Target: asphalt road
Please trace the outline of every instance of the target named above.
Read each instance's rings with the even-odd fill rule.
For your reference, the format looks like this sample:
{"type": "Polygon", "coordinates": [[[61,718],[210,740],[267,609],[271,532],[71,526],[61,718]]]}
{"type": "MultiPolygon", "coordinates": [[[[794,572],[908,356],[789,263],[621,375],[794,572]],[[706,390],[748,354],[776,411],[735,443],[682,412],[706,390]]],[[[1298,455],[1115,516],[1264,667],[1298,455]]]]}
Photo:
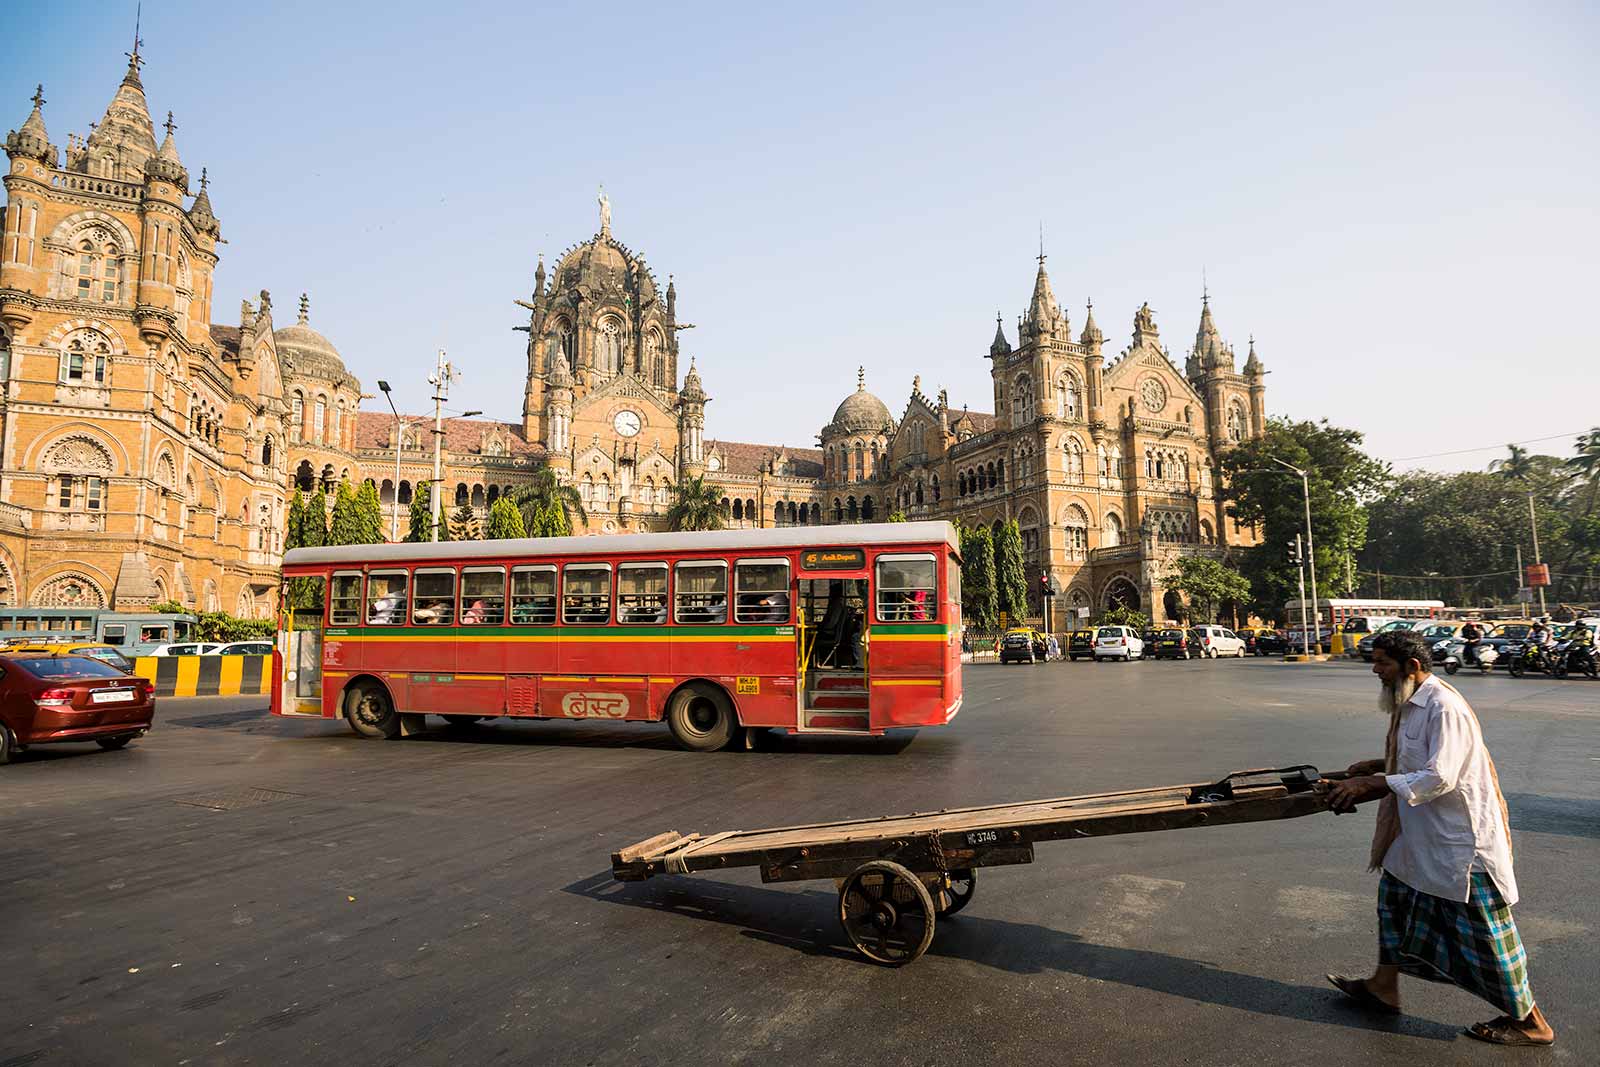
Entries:
{"type": "MultiPolygon", "coordinates": [[[[40,748],[0,771],[0,1067],[39,1063],[347,1064],[920,1063],[1500,1063],[1528,1057],[1458,1037],[1460,1026],[1497,1013],[1456,989],[1410,982],[1404,1018],[1378,1022],[1341,1003],[1321,974],[1365,967],[1374,958],[1374,877],[1363,870],[1373,817],[1365,813],[1041,845],[1034,865],[982,871],[973,904],[940,926],[928,955],[900,971],[862,963],[840,933],[831,882],[763,886],[754,870],[623,885],[609,880],[609,852],[665,829],[708,832],[1205,780],[1240,767],[1311,763],[1332,769],[1382,752],[1374,680],[1358,666],[1251,662],[971,666],[965,708],[951,727],[877,741],[779,739],[769,751],[698,755],[677,750],[663,727],[506,722],[393,743],[359,740],[340,724],[272,720],[259,698],[162,700],[156,730],[123,752],[40,748]]],[[[1600,683],[1457,676],[1480,714],[1510,803],[1533,990],[1562,1035],[1539,1063],[1599,1063],[1596,871],[1600,871],[1600,683]]]]}

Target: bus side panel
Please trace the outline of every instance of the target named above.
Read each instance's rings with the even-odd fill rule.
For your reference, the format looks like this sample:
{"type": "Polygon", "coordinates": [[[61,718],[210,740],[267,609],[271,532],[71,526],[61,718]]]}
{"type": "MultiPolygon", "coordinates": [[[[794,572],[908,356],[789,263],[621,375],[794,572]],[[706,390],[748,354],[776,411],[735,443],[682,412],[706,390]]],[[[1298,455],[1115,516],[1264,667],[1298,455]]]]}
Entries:
{"type": "Polygon", "coordinates": [[[740,634],[730,627],[725,638],[717,632],[721,627],[707,627],[695,636],[700,639],[674,641],[668,646],[671,684],[663,687],[656,717],[665,715],[664,697],[678,684],[693,678],[703,678],[721,685],[732,698],[740,725],[794,727],[797,721],[796,688],[796,640],[792,626],[761,629],[766,632],[740,634]]]}
{"type": "Polygon", "coordinates": [[[542,715],[550,718],[589,719],[601,721],[646,720],[651,718],[648,684],[644,678],[607,675],[588,677],[572,675],[550,675],[539,678],[539,695],[542,715]]]}

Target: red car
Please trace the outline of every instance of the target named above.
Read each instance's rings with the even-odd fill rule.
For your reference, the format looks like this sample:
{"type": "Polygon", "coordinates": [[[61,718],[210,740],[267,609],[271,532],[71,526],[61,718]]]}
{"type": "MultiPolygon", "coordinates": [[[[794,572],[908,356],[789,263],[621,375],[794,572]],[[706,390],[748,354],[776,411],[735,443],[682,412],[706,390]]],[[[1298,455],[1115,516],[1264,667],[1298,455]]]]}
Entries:
{"type": "Polygon", "coordinates": [[[0,766],[8,762],[13,754],[35,744],[94,741],[104,749],[119,749],[151,728],[155,707],[152,681],[131,676],[102,661],[78,655],[0,655],[0,766]]]}

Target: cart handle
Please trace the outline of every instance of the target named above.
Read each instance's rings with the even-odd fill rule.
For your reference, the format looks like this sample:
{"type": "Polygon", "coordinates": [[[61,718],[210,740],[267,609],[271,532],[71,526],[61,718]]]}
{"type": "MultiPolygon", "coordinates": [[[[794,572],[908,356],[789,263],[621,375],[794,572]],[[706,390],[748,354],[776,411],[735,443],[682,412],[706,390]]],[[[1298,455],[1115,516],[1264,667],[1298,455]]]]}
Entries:
{"type": "Polygon", "coordinates": [[[1213,783],[1194,787],[1185,802],[1191,804],[1216,802],[1234,799],[1233,779],[1271,775],[1279,777],[1282,784],[1290,793],[1300,793],[1312,789],[1318,781],[1335,777],[1344,777],[1343,771],[1324,775],[1313,765],[1298,765],[1290,767],[1253,769],[1233,772],[1213,783]]]}

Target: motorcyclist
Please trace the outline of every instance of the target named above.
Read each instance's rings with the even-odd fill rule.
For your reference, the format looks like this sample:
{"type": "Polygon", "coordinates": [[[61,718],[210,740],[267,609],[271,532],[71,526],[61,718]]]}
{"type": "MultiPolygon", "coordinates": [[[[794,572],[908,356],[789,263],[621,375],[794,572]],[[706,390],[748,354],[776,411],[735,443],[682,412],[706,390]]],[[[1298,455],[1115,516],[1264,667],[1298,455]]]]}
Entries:
{"type": "Polygon", "coordinates": [[[1483,637],[1482,628],[1475,622],[1469,621],[1462,626],[1461,637],[1464,642],[1463,662],[1472,665],[1477,665],[1477,653],[1483,637]]]}
{"type": "Polygon", "coordinates": [[[1568,670],[1572,669],[1575,662],[1580,663],[1587,658],[1592,658],[1595,653],[1593,632],[1586,625],[1576,624],[1571,627],[1567,637],[1565,654],[1568,659],[1568,670]]]}
{"type": "Polygon", "coordinates": [[[1536,655],[1542,665],[1548,667],[1550,659],[1549,655],[1553,642],[1553,636],[1547,620],[1542,617],[1537,619],[1528,636],[1528,646],[1536,655]]]}

